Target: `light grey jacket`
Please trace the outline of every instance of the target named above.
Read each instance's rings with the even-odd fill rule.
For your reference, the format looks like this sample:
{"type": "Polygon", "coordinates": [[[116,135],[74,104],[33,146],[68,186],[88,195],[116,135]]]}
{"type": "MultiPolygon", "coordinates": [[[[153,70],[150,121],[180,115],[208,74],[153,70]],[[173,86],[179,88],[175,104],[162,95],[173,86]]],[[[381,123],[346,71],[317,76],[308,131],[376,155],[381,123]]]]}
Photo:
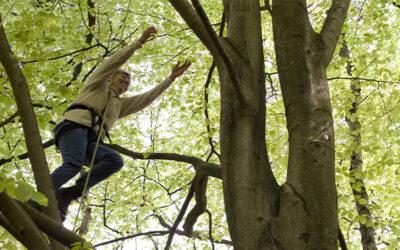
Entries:
{"type": "MultiPolygon", "coordinates": [[[[75,100],[71,105],[84,105],[94,109],[97,115],[96,120],[101,116],[105,109],[108,99],[109,101],[107,114],[103,117],[104,121],[104,130],[110,131],[118,119],[137,112],[143,109],[150,104],[168,88],[173,81],[169,76],[160,84],[147,92],[137,95],[125,98],[120,98],[114,88],[108,81],[114,72],[122,66],[133,54],[137,49],[141,48],[140,40],[136,40],[135,42],[121,49],[109,58],[103,61],[97,69],[92,73],[83,89],[75,100]]],[[[69,120],[91,128],[91,114],[89,110],[79,109],[74,109],[64,113],[61,121],[65,120],[69,120]]],[[[93,129],[98,130],[100,126],[96,125],[93,129]]],[[[104,131],[100,134],[104,139],[104,131]]]]}

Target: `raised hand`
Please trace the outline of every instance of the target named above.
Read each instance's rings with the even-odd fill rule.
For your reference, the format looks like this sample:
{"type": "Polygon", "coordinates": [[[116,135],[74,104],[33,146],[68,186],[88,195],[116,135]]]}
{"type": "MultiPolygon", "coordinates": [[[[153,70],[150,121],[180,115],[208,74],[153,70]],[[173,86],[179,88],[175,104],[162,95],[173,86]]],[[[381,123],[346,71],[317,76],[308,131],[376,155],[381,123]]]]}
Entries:
{"type": "Polygon", "coordinates": [[[179,76],[181,75],[190,67],[191,63],[191,62],[186,60],[182,65],[178,65],[180,64],[180,61],[175,65],[171,72],[171,76],[172,80],[174,80],[179,76]]]}
{"type": "Polygon", "coordinates": [[[140,38],[139,39],[139,40],[141,43],[142,44],[146,43],[147,41],[150,37],[154,37],[157,32],[156,28],[154,27],[150,27],[143,31],[143,32],[140,38]]]}

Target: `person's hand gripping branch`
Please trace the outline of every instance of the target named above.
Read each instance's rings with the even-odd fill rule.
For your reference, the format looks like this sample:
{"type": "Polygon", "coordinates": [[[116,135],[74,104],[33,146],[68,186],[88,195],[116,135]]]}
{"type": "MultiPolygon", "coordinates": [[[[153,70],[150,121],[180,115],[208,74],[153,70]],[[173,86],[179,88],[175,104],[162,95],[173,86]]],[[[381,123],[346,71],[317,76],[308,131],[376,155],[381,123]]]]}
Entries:
{"type": "Polygon", "coordinates": [[[154,39],[156,32],[157,34],[157,31],[155,27],[150,27],[143,31],[143,32],[140,38],[139,39],[139,40],[141,43],[142,44],[146,43],[150,37],[153,37],[154,39]]]}
{"type": "Polygon", "coordinates": [[[191,63],[191,62],[186,60],[182,65],[178,65],[180,64],[180,61],[175,65],[171,71],[171,75],[170,75],[172,80],[174,80],[181,75],[190,67],[191,63]]]}

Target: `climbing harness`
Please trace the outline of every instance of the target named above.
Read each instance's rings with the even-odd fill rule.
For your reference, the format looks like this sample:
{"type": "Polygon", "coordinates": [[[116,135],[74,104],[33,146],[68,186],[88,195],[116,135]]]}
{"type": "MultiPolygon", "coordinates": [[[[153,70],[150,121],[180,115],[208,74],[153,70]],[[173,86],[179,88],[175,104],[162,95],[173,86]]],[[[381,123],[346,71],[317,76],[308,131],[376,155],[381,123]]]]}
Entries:
{"type": "MultiPolygon", "coordinates": [[[[64,113],[69,111],[71,110],[78,109],[89,110],[91,114],[91,127],[89,128],[94,128],[96,124],[100,125],[103,121],[103,116],[105,115],[105,111],[101,116],[98,116],[98,119],[96,123],[96,117],[97,115],[94,109],[85,105],[75,104],[77,105],[72,105],[67,108],[64,113]]],[[[88,128],[85,126],[80,124],[74,123],[72,124],[66,125],[62,127],[55,137],[55,144],[57,148],[58,146],[58,142],[61,137],[67,132],[73,129],[78,128],[88,128]]],[[[111,138],[108,132],[104,130],[105,134],[105,135],[109,140],[111,144],[111,138]]],[[[100,128],[98,132],[99,135],[102,129],[102,128],[100,128]]],[[[107,104],[108,106],[108,101],[109,97],[107,100],[107,104]]]]}

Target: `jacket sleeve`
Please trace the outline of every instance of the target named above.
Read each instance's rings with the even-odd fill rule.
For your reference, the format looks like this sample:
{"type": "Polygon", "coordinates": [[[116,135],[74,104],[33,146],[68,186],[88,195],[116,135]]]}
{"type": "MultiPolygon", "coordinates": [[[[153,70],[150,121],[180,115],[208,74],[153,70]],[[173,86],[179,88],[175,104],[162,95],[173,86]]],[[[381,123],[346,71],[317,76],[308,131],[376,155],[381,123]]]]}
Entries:
{"type": "Polygon", "coordinates": [[[122,104],[119,116],[118,118],[122,118],[126,116],[137,112],[143,109],[152,103],[158,97],[172,84],[173,80],[172,80],[169,75],[162,83],[150,90],[142,94],[137,95],[130,97],[125,98],[121,98],[122,100],[122,104]]]}
{"type": "Polygon", "coordinates": [[[85,85],[84,89],[95,89],[107,84],[107,81],[115,71],[119,69],[133,54],[136,50],[142,47],[141,41],[137,40],[125,47],[119,50],[113,55],[103,61],[100,65],[91,75],[87,81],[86,85],[85,85]]]}

